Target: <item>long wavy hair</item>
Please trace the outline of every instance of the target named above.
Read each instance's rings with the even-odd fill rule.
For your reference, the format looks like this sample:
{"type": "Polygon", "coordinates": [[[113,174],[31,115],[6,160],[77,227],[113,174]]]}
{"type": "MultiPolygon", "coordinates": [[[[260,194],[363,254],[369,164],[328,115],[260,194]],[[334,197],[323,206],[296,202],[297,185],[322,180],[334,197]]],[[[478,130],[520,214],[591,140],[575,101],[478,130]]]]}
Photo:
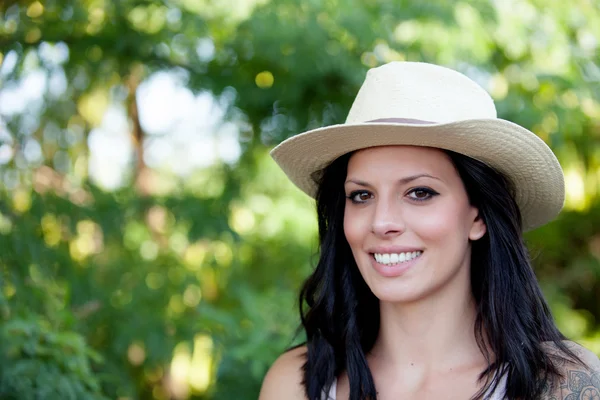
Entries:
{"type": "MultiPolygon", "coordinates": [[[[487,228],[486,236],[472,243],[471,270],[471,290],[476,303],[475,337],[482,353],[488,361],[488,365],[478,378],[484,382],[482,389],[474,395],[473,399],[483,398],[499,386],[501,378],[506,378],[506,399],[538,399],[560,374],[557,362],[565,359],[580,362],[579,358],[561,342],[565,339],[556,327],[532,269],[522,235],[521,217],[510,182],[497,172],[483,163],[460,154],[446,150],[462,180],[470,202],[477,209],[487,228]],[[553,342],[559,354],[558,358],[548,353],[543,342],[553,342]]],[[[343,223],[346,198],[344,188],[350,154],[346,154],[336,160],[314,177],[319,183],[319,189],[316,197],[320,251],[319,261],[314,271],[305,282],[300,294],[300,311],[302,325],[306,333],[307,356],[303,369],[303,383],[308,400],[318,400],[329,391],[335,378],[345,371],[348,377],[351,400],[375,400],[378,394],[365,356],[372,348],[378,335],[380,324],[379,301],[365,283],[357,267],[344,233],[343,223]]]]}

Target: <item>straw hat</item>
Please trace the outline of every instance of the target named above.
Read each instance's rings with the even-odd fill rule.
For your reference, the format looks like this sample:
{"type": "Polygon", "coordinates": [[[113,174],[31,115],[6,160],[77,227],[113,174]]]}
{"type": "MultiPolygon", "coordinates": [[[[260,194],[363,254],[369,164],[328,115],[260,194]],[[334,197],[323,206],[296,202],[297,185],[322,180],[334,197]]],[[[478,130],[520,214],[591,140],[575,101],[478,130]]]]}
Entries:
{"type": "Polygon", "coordinates": [[[289,138],[272,150],[271,155],[293,183],[310,196],[314,198],[318,185],[313,179],[314,173],[324,168],[341,155],[368,147],[392,145],[411,145],[432,147],[449,150],[466,155],[485,163],[500,172],[512,182],[515,188],[515,199],[522,214],[524,231],[543,225],[557,216],[564,204],[564,178],[560,164],[550,148],[532,132],[516,124],[498,118],[493,101],[487,92],[472,80],[453,70],[432,64],[409,62],[393,62],[370,70],[352,106],[345,123],[316,129],[289,138]]]}

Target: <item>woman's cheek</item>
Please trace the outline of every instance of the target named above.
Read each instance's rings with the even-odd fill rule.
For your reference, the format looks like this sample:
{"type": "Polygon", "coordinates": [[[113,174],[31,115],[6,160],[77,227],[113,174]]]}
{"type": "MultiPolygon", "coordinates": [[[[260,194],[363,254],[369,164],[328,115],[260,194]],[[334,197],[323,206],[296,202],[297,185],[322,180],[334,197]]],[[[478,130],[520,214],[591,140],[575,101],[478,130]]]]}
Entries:
{"type": "Polygon", "coordinates": [[[371,230],[371,223],[369,211],[370,210],[364,209],[347,210],[344,219],[344,229],[347,241],[352,246],[362,247],[363,242],[371,230]]]}
{"type": "Polygon", "coordinates": [[[356,234],[357,228],[357,219],[354,212],[347,207],[345,212],[344,219],[344,230],[346,238],[351,246],[356,240],[357,232],[356,234]]]}
{"type": "Polygon", "coordinates": [[[407,220],[410,219],[411,225],[414,229],[433,230],[437,230],[442,228],[448,224],[453,217],[449,214],[451,213],[439,206],[432,206],[430,207],[422,207],[414,208],[405,213],[407,220]]]}

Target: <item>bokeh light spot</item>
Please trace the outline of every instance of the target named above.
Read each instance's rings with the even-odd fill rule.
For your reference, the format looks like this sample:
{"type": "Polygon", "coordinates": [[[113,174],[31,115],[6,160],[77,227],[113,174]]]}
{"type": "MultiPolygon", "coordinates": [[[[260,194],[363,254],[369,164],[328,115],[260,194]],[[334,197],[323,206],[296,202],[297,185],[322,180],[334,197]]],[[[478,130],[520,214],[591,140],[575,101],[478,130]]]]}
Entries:
{"type": "Polygon", "coordinates": [[[35,43],[39,41],[41,37],[41,31],[39,28],[35,27],[28,31],[25,37],[25,42],[30,43],[35,43]]]}
{"type": "Polygon", "coordinates": [[[195,392],[204,393],[209,387],[212,375],[213,363],[213,340],[209,335],[201,334],[195,337],[194,342],[194,349],[191,360],[189,374],[189,382],[195,392]]]}
{"type": "Polygon", "coordinates": [[[235,231],[240,234],[246,234],[252,231],[255,225],[255,218],[253,213],[248,208],[242,207],[233,207],[230,218],[230,224],[235,231]]]}
{"type": "Polygon", "coordinates": [[[38,1],[37,1],[33,3],[27,8],[26,15],[31,18],[36,18],[40,17],[43,13],[44,12],[44,8],[42,4],[38,1]]]}
{"type": "Polygon", "coordinates": [[[133,342],[129,347],[127,353],[128,359],[131,364],[135,366],[139,366],[145,361],[146,357],[146,352],[142,343],[138,342],[133,342]]]}
{"type": "Polygon", "coordinates": [[[13,204],[13,209],[17,212],[22,214],[26,212],[30,209],[32,200],[31,201],[31,196],[30,192],[24,189],[15,190],[12,198],[13,204]]]}
{"type": "Polygon", "coordinates": [[[267,89],[273,86],[274,82],[274,78],[273,74],[269,71],[263,71],[256,75],[255,80],[256,85],[260,88],[263,89],[267,89]]]}
{"type": "Polygon", "coordinates": [[[41,218],[41,223],[44,240],[47,245],[51,247],[54,247],[59,244],[61,237],[61,227],[60,223],[56,217],[52,214],[46,214],[41,218]]]}
{"type": "Polygon", "coordinates": [[[158,273],[154,272],[152,272],[147,275],[146,280],[146,285],[151,289],[155,290],[161,288],[163,285],[165,280],[163,274],[158,273]]]}
{"type": "Polygon", "coordinates": [[[199,286],[193,284],[188,286],[184,292],[183,297],[183,301],[185,305],[191,308],[196,306],[200,303],[201,297],[201,290],[199,286]]]}

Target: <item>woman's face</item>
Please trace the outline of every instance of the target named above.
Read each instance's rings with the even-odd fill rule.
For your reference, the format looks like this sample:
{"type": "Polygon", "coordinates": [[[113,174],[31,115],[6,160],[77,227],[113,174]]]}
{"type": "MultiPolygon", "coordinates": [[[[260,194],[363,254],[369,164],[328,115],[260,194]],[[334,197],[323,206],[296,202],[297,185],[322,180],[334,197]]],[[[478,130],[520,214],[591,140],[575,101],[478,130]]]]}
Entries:
{"type": "Polygon", "coordinates": [[[346,200],[344,216],[344,232],[363,278],[374,294],[382,301],[406,303],[417,301],[436,294],[470,291],[470,240],[477,240],[485,234],[486,227],[478,215],[478,210],[470,205],[463,183],[448,155],[438,149],[407,146],[388,146],[361,150],[352,155],[349,161],[345,188],[346,200]]]}

